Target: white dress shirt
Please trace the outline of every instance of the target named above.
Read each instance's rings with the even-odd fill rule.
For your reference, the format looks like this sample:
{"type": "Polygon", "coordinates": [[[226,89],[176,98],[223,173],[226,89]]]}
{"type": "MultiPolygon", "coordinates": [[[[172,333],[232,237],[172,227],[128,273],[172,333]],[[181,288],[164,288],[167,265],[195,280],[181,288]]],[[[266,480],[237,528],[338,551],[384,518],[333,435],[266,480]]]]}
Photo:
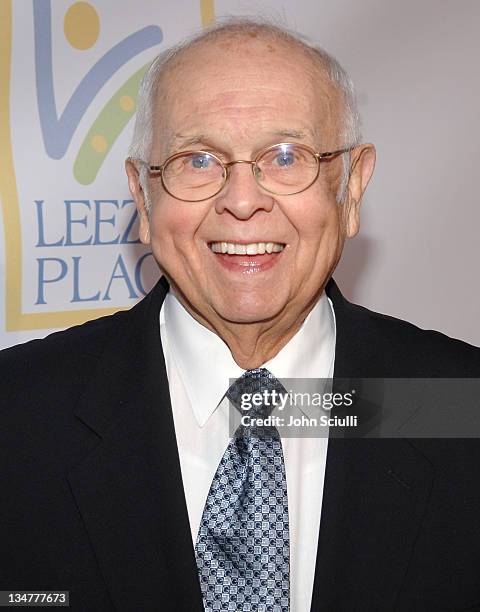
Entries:
{"type": "MultiPolygon", "coordinates": [[[[184,489],[192,536],[193,545],[195,545],[206,499],[216,470],[229,442],[229,402],[224,396],[230,384],[229,379],[239,378],[245,371],[236,364],[227,346],[218,336],[196,321],[170,291],[166,297],[160,312],[160,331],[167,372],[184,489]]],[[[317,551],[328,437],[283,437],[282,442],[286,473],[289,517],[290,554],[290,612],[310,612],[317,551]]],[[[263,365],[279,379],[292,378],[329,378],[333,377],[336,332],[333,306],[324,292],[299,330],[275,357],[263,365]]]]}

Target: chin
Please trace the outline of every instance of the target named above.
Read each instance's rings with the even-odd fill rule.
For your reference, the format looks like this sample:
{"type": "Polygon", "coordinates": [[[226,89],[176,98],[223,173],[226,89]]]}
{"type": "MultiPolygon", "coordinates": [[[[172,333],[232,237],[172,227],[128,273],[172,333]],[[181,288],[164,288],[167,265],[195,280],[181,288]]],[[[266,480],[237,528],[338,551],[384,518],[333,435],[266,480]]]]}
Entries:
{"type": "Polygon", "coordinates": [[[219,304],[217,308],[214,307],[218,315],[224,320],[233,323],[258,323],[270,320],[276,317],[283,309],[280,305],[274,304],[271,299],[262,301],[249,299],[240,300],[237,298],[234,302],[219,304]]]}

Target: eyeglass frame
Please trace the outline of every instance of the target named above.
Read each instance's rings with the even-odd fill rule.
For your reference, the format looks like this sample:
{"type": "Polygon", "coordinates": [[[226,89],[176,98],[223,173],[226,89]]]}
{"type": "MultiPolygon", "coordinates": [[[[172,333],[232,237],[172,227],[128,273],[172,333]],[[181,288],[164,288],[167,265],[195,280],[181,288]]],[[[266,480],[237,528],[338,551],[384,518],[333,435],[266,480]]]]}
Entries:
{"type": "Polygon", "coordinates": [[[290,196],[301,193],[309,188],[314,184],[318,177],[320,169],[320,161],[332,159],[338,155],[350,152],[360,145],[352,145],[348,147],[336,150],[321,153],[316,151],[308,145],[301,143],[281,142],[262,149],[256,154],[253,160],[233,160],[229,162],[225,162],[217,155],[210,151],[200,150],[190,150],[177,152],[166,158],[164,162],[160,165],[152,165],[145,161],[137,158],[130,158],[134,161],[136,161],[146,166],[150,174],[155,174],[160,175],[162,185],[166,192],[172,197],[180,201],[189,202],[200,202],[208,200],[218,195],[226,185],[230,175],[230,169],[233,165],[245,163],[251,165],[252,173],[255,181],[258,186],[265,191],[274,195],[290,196]],[[315,157],[317,164],[317,170],[314,178],[307,186],[297,191],[286,194],[281,194],[268,189],[259,183],[255,173],[255,169],[259,159],[269,151],[281,146],[293,146],[291,145],[305,149],[315,157]],[[180,157],[196,153],[212,156],[220,165],[223,169],[223,181],[219,189],[210,196],[196,200],[190,200],[178,197],[171,192],[165,184],[164,177],[164,168],[172,161],[180,157]]]}

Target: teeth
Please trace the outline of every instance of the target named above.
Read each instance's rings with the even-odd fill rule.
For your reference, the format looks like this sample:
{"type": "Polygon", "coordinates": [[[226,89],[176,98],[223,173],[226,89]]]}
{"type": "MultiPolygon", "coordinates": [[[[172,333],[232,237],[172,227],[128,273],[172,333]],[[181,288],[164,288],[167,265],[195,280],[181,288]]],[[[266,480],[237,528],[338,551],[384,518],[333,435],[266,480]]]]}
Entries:
{"type": "Polygon", "coordinates": [[[225,242],[215,242],[210,244],[210,247],[213,252],[217,253],[233,255],[253,255],[269,253],[277,253],[282,251],[285,245],[279,243],[269,242],[264,242],[244,244],[225,242]]]}

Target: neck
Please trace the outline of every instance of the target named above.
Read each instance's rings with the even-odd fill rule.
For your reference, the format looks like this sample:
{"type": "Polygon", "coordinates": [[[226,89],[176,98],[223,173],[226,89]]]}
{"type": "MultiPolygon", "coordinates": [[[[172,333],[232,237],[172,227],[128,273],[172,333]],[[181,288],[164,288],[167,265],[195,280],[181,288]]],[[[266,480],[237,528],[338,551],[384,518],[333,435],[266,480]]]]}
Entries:
{"type": "Polygon", "coordinates": [[[300,329],[305,319],[320,297],[321,291],[300,311],[293,312],[287,309],[270,320],[252,323],[237,323],[223,319],[217,315],[208,319],[188,302],[180,292],[174,291],[177,298],[191,315],[199,322],[220,337],[228,347],[236,363],[243,369],[255,369],[276,356],[279,352],[300,329]]]}

